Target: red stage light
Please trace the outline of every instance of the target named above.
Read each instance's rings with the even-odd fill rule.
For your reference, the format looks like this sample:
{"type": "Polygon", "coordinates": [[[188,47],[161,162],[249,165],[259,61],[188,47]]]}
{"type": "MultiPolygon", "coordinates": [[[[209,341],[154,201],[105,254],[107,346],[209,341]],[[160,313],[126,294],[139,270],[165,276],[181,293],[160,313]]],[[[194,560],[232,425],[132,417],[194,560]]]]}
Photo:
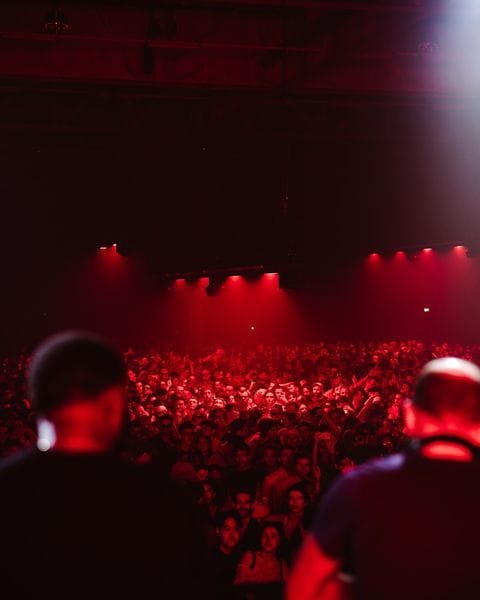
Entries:
{"type": "Polygon", "coordinates": [[[430,308],[428,307],[424,307],[423,311],[424,313],[428,313],[430,312],[430,308]]]}
{"type": "Polygon", "coordinates": [[[425,249],[424,247],[423,252],[428,253],[432,252],[433,251],[432,248],[428,247],[426,248],[425,249]]]}
{"type": "Polygon", "coordinates": [[[99,249],[103,251],[108,249],[107,248],[106,246],[105,246],[101,246],[99,249]]]}

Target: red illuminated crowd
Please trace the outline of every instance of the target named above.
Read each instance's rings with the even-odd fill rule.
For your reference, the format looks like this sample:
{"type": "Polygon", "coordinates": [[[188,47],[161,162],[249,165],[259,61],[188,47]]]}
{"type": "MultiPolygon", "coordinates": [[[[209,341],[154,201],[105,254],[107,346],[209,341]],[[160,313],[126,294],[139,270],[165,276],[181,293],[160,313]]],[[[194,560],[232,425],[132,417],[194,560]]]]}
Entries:
{"type": "MultiPolygon", "coordinates": [[[[416,341],[378,343],[320,343],[297,346],[260,346],[242,349],[218,349],[206,355],[169,352],[138,353],[130,349],[124,354],[128,367],[129,423],[120,449],[126,459],[158,469],[159,476],[168,476],[182,483],[198,505],[223,598],[277,598],[303,538],[311,525],[312,510],[335,476],[368,459],[398,451],[406,445],[400,404],[403,398],[412,395],[415,377],[422,365],[432,358],[450,355],[477,361],[480,348],[445,344],[426,344],[416,341]]],[[[27,355],[1,362],[0,383],[1,395],[0,450],[4,456],[35,442],[35,424],[25,388],[24,374],[28,359],[27,355]]]]}

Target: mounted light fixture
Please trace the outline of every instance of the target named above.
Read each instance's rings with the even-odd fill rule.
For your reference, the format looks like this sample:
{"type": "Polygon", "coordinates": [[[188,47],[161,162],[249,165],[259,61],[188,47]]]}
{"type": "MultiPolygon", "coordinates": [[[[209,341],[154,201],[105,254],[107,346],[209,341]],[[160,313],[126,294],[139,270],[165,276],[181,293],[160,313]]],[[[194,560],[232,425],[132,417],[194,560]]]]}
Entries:
{"type": "Polygon", "coordinates": [[[70,24],[69,26],[68,20],[63,12],[62,12],[56,6],[47,13],[45,17],[45,21],[43,27],[44,32],[49,34],[60,35],[68,33],[70,29],[70,24]]]}

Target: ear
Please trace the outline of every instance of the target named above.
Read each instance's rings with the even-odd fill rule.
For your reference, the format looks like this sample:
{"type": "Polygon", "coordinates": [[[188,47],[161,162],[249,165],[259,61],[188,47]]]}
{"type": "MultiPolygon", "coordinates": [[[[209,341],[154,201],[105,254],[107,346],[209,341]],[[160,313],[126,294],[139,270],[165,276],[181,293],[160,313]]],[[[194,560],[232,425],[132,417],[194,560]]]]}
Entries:
{"type": "Polygon", "coordinates": [[[113,386],[102,393],[102,416],[105,423],[114,430],[120,430],[123,420],[124,413],[126,408],[125,390],[120,386],[113,386]]]}
{"type": "Polygon", "coordinates": [[[414,434],[417,428],[417,416],[414,405],[410,399],[404,398],[402,405],[402,411],[406,427],[409,434],[414,434]]]}

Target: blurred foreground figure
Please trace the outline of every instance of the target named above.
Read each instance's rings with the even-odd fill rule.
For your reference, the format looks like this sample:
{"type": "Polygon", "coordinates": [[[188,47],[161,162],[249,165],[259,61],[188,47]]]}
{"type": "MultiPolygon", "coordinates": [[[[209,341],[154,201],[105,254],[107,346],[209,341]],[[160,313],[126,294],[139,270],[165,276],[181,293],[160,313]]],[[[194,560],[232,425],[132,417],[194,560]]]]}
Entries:
{"type": "Polygon", "coordinates": [[[412,440],[411,447],[407,452],[367,463],[339,479],[332,487],[320,505],[312,535],[304,544],[295,568],[288,583],[287,600],[302,600],[347,598],[375,600],[434,600],[477,597],[480,589],[480,554],[478,550],[480,535],[480,370],[472,363],[454,358],[440,358],[427,363],[418,377],[414,399],[405,401],[404,410],[406,425],[412,440]]]}
{"type": "Polygon", "coordinates": [[[126,375],[122,357],[104,341],[90,334],[64,333],[50,339],[40,346],[33,358],[29,375],[30,392],[37,414],[38,436],[37,449],[19,454],[0,464],[0,529],[2,540],[0,555],[0,587],[3,598],[103,598],[191,598],[201,584],[204,588],[202,561],[204,554],[193,510],[186,498],[169,484],[156,481],[147,469],[124,463],[114,455],[115,445],[124,424],[126,402],[124,386],[126,375]]]}

